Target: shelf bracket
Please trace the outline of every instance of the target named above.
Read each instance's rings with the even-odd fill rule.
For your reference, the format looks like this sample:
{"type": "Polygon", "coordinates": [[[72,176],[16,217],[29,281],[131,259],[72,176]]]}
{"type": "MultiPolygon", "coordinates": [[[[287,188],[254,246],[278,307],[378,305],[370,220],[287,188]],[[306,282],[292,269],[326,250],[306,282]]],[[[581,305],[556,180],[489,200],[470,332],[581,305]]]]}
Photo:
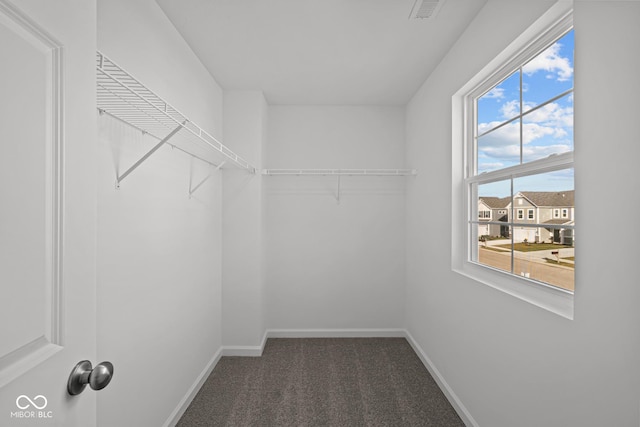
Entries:
{"type": "Polygon", "coordinates": [[[116,188],[120,188],[120,183],[131,173],[137,168],[170,139],[179,131],[181,130],[186,122],[186,121],[179,125],[148,152],[121,175],[117,176],[116,188]]]}
{"type": "Polygon", "coordinates": [[[210,172],[204,179],[189,191],[189,198],[191,198],[194,193],[212,176],[213,172],[218,171],[219,171],[226,162],[227,161],[224,161],[215,167],[214,171],[210,172]]]}

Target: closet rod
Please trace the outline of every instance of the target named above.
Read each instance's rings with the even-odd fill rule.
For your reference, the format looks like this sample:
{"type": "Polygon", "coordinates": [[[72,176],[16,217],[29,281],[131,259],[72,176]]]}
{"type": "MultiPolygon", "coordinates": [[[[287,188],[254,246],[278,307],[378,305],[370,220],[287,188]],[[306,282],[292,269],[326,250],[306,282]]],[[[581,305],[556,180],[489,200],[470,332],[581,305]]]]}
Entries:
{"type": "Polygon", "coordinates": [[[278,175],[287,175],[304,176],[308,175],[323,176],[397,176],[407,176],[416,175],[418,171],[411,169],[266,169],[262,171],[262,175],[269,175],[273,176],[278,175]]]}

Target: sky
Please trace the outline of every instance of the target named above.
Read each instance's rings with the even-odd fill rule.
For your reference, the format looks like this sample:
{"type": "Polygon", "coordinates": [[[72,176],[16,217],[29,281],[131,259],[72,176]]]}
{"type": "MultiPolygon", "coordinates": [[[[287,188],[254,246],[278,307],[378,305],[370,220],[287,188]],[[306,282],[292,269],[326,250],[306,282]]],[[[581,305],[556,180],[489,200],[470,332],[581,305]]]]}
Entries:
{"type": "MultiPolygon", "coordinates": [[[[517,117],[520,113],[520,81],[522,77],[522,96],[523,104],[522,131],[523,137],[522,162],[526,162],[573,150],[573,92],[566,95],[536,110],[530,111],[535,107],[573,88],[573,65],[574,35],[572,30],[526,64],[480,98],[477,105],[478,123],[478,173],[486,172],[520,164],[520,121],[517,117]],[[484,135],[483,134],[504,123],[505,125],[484,135]]],[[[514,183],[514,191],[553,191],[573,189],[573,168],[547,174],[517,179],[514,183]]],[[[480,186],[480,195],[503,197],[510,195],[510,182],[505,182],[480,186]]]]}

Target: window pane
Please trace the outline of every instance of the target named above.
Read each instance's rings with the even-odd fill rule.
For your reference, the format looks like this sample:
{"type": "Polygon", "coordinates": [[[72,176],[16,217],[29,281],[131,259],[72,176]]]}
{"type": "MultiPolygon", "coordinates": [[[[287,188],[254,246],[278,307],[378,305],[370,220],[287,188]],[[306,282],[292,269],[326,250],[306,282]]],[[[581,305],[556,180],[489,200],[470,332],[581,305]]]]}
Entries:
{"type": "Polygon", "coordinates": [[[477,223],[471,225],[477,229],[477,242],[478,248],[476,262],[511,273],[511,258],[510,241],[511,229],[508,224],[509,218],[509,207],[511,200],[511,180],[505,180],[491,183],[478,185],[477,196],[478,211],[491,211],[491,221],[505,224],[487,224],[487,219],[479,219],[477,223]]]}
{"type": "Polygon", "coordinates": [[[478,152],[477,159],[477,167],[478,173],[489,172],[487,171],[496,170],[515,165],[520,164],[520,120],[515,120],[477,139],[477,148],[478,152]]]}
{"type": "Polygon", "coordinates": [[[573,151],[573,92],[540,108],[523,115],[523,162],[529,162],[538,159],[547,157],[552,154],[558,154],[573,151]]]}
{"type": "Polygon", "coordinates": [[[487,236],[491,238],[509,238],[509,231],[506,226],[506,222],[508,222],[508,208],[511,201],[510,192],[510,181],[505,180],[487,184],[482,184],[478,186],[478,196],[477,203],[479,216],[478,233],[478,237],[487,236]],[[505,226],[498,224],[485,224],[488,222],[504,222],[505,226]]]}
{"type": "Polygon", "coordinates": [[[569,290],[574,291],[574,268],[575,264],[574,245],[574,173],[573,168],[514,179],[514,206],[518,209],[533,209],[535,213],[535,221],[515,219],[513,229],[515,274],[521,275],[527,272],[529,278],[569,290]],[[531,227],[532,221],[540,225],[531,227]]]}
{"type": "MultiPolygon", "coordinates": [[[[476,261],[481,264],[507,272],[511,272],[511,260],[512,256],[511,247],[511,240],[506,237],[494,237],[488,238],[480,238],[478,242],[478,259],[476,261]]],[[[511,234],[511,227],[505,225],[504,227],[500,226],[504,231],[505,236],[511,234]]],[[[478,224],[479,229],[483,224],[478,224]]]]}
{"type": "MultiPolygon", "coordinates": [[[[514,118],[520,114],[520,72],[519,69],[477,100],[477,111],[479,128],[483,127],[485,131],[490,129],[506,121],[514,118]]],[[[478,134],[483,133],[479,131],[478,134]]]]}
{"type": "Polygon", "coordinates": [[[573,84],[574,35],[572,30],[552,45],[531,60],[523,66],[523,110],[526,111],[551,99],[572,88],[573,84]]]}
{"type": "Polygon", "coordinates": [[[562,242],[549,243],[549,240],[543,241],[538,239],[538,234],[542,229],[543,233],[548,230],[544,228],[515,226],[513,230],[514,236],[514,274],[572,291],[574,290],[575,251],[572,245],[568,243],[573,234],[573,230],[554,228],[551,232],[553,237],[555,233],[562,242]]]}

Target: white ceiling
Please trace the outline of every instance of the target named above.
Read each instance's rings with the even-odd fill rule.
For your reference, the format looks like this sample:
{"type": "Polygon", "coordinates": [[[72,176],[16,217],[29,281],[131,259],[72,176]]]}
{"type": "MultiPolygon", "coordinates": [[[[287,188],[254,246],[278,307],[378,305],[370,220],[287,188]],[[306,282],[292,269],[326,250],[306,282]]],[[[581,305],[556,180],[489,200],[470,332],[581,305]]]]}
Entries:
{"type": "Polygon", "coordinates": [[[155,0],[223,89],[241,89],[262,90],[270,104],[339,105],[403,105],[409,100],[450,48],[487,0],[446,0],[436,18],[426,20],[408,19],[415,0],[155,0]]]}

